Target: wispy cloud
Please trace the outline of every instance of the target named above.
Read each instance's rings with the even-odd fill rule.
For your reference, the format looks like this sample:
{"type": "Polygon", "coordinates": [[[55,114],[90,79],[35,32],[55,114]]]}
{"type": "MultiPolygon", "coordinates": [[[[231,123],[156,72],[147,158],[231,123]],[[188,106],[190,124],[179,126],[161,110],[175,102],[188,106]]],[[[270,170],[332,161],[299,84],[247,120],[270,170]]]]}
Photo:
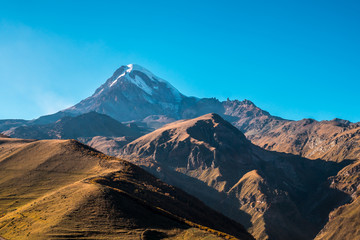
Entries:
{"type": "Polygon", "coordinates": [[[74,103],[69,101],[69,99],[62,97],[55,93],[51,92],[38,92],[34,97],[38,109],[45,114],[50,114],[55,113],[59,111],[74,105],[74,103]]]}
{"type": "Polygon", "coordinates": [[[7,118],[24,118],[29,119],[38,117],[45,114],[53,113],[72,105],[92,94],[99,85],[103,82],[113,69],[110,71],[102,67],[96,67],[97,59],[104,59],[102,50],[106,48],[101,41],[89,42],[74,41],[66,37],[43,31],[23,24],[0,21],[0,119],[7,118]]]}

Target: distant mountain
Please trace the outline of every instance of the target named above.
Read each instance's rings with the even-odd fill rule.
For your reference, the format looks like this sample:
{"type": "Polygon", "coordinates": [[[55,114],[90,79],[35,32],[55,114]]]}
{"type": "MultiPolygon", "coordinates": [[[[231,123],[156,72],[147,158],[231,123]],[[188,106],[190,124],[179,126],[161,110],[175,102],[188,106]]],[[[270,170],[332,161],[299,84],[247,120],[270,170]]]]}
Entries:
{"type": "MultiPolygon", "coordinates": [[[[239,129],[254,143],[267,149],[297,154],[311,158],[324,158],[328,160],[339,161],[339,159],[351,158],[358,153],[357,149],[348,157],[346,153],[336,157],[336,153],[329,152],[336,141],[340,141],[345,148],[358,148],[351,145],[348,140],[359,133],[350,133],[338,140],[332,135],[345,131],[360,127],[360,123],[354,124],[348,121],[337,119],[319,122],[309,119],[298,121],[292,121],[273,116],[258,107],[252,102],[248,100],[239,101],[235,100],[220,101],[215,98],[199,98],[186,96],[180,92],[168,82],[155,75],[143,67],[136,64],[131,64],[119,67],[108,80],[96,90],[94,94],[71,107],[50,115],[43,116],[37,119],[29,121],[23,120],[0,120],[0,132],[25,125],[41,125],[53,123],[65,117],[72,117],[93,111],[107,115],[121,122],[132,122],[146,128],[155,129],[174,121],[182,119],[194,118],[209,113],[217,113],[239,129]],[[326,127],[329,131],[328,135],[320,136],[326,127]]],[[[334,150],[343,152],[346,150],[334,150]]]]}
{"type": "Polygon", "coordinates": [[[137,138],[135,137],[128,136],[116,137],[94,136],[96,137],[90,137],[86,138],[82,137],[76,139],[83,143],[84,143],[89,146],[92,147],[97,150],[107,154],[111,156],[116,156],[120,154],[121,152],[122,147],[134,140],[137,138]]]}
{"type": "Polygon", "coordinates": [[[0,138],[9,138],[9,137],[3,134],[0,134],[0,138]]]}
{"type": "Polygon", "coordinates": [[[208,114],[197,118],[188,120],[181,120],[167,125],[135,140],[124,147],[121,157],[129,160],[149,171],[166,182],[181,188],[228,216],[243,224],[256,239],[312,239],[326,222],[328,214],[332,209],[345,201],[350,200],[345,193],[331,189],[327,181],[328,177],[335,175],[343,167],[348,163],[337,164],[333,162],[310,160],[292,155],[266,151],[252,144],[239,130],[216,114],[208,114]],[[340,201],[322,201],[320,212],[318,204],[319,194],[325,199],[336,197],[340,201]]]}
{"type": "MultiPolygon", "coordinates": [[[[235,100],[220,101],[215,98],[204,98],[188,97],[181,93],[168,82],[158,77],[143,67],[135,64],[129,64],[116,70],[113,75],[90,96],[74,106],[51,115],[43,116],[37,119],[29,121],[23,120],[0,120],[0,131],[10,130],[15,133],[15,127],[25,131],[24,126],[35,125],[46,125],[67,117],[73,117],[93,111],[107,115],[121,122],[134,123],[144,128],[155,129],[174,121],[182,119],[194,118],[209,113],[217,113],[239,129],[254,143],[269,150],[273,150],[300,155],[312,159],[320,158],[333,161],[340,161],[344,159],[358,159],[359,153],[359,136],[360,123],[355,124],[348,121],[337,119],[319,122],[309,119],[298,121],[292,121],[273,116],[258,107],[252,102],[248,100],[239,101],[235,100]]],[[[21,137],[30,137],[24,133],[21,137]]],[[[73,138],[82,137],[73,135],[73,138]]]]}
{"type": "Polygon", "coordinates": [[[0,235],[7,239],[144,239],[161,239],[165,238],[182,239],[232,239],[236,238],[246,240],[253,239],[242,226],[211,209],[195,198],[176,188],[164,183],[140,168],[126,161],[107,156],[73,140],[43,140],[39,141],[7,138],[0,141],[0,235]]]}
{"type": "Polygon", "coordinates": [[[67,139],[90,138],[97,136],[114,137],[126,136],[131,137],[138,137],[142,135],[142,130],[133,124],[129,126],[125,125],[106,115],[94,112],[90,112],[74,117],[65,117],[53,123],[42,125],[34,125],[22,126],[3,132],[8,136],[16,138],[33,139],[67,139]]]}
{"type": "Polygon", "coordinates": [[[253,143],[266,149],[300,155],[312,159],[320,159],[340,162],[346,159],[356,160],[360,160],[360,124],[338,119],[327,121],[318,121],[311,119],[305,119],[298,121],[289,121],[276,119],[272,119],[264,124],[260,123],[261,120],[255,117],[253,126],[248,126],[245,130],[245,134],[253,143]]]}
{"type": "Polygon", "coordinates": [[[0,132],[8,130],[12,128],[13,128],[27,124],[30,121],[19,119],[6,119],[4,120],[0,120],[0,132]]]}
{"type": "Polygon", "coordinates": [[[120,121],[140,120],[152,115],[165,115],[170,117],[179,118],[179,108],[184,97],[181,93],[168,82],[156,76],[141,66],[133,64],[121,67],[114,72],[113,76],[108,79],[104,84],[97,89],[93,95],[70,108],[63,111],[67,113],[79,114],[94,111],[108,115],[120,121]]]}
{"type": "MultiPolygon", "coordinates": [[[[107,115],[121,122],[130,122],[130,121],[143,123],[152,128],[158,128],[165,124],[179,119],[192,118],[213,112],[236,119],[243,115],[238,111],[247,112],[256,108],[250,101],[246,100],[242,102],[237,101],[228,101],[222,102],[215,98],[204,98],[188,97],[181,93],[167,81],[158,77],[143,67],[136,64],[129,64],[116,70],[110,78],[96,90],[94,94],[75,105],[69,108],[50,115],[43,116],[37,119],[29,121],[23,120],[22,124],[31,125],[42,125],[52,123],[62,118],[70,116],[72,117],[93,111],[107,115]],[[231,113],[236,110],[236,115],[231,113]]],[[[20,126],[20,121],[8,120],[13,121],[3,125],[2,131],[9,130],[11,122],[14,126],[20,126]]],[[[259,109],[260,112],[255,115],[261,114],[269,114],[259,109]]],[[[252,117],[248,114],[247,117],[252,117]]]]}

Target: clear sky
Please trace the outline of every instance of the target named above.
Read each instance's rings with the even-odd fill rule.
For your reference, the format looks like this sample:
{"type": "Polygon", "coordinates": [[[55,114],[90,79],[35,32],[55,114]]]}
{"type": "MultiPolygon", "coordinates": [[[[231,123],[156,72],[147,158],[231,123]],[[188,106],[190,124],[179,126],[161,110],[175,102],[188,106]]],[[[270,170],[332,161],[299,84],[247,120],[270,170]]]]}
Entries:
{"type": "Polygon", "coordinates": [[[209,1],[156,1],[88,1],[72,0],[32,1],[0,0],[0,118],[19,118],[32,119],[44,114],[52,113],[72,105],[89,96],[119,67],[131,63],[137,63],[170,82],[184,94],[201,97],[216,97],[220,99],[248,99],[272,114],[291,119],[314,118],[320,120],[338,117],[357,122],[360,118],[360,0],[333,1],[329,0],[269,1],[209,1]]]}

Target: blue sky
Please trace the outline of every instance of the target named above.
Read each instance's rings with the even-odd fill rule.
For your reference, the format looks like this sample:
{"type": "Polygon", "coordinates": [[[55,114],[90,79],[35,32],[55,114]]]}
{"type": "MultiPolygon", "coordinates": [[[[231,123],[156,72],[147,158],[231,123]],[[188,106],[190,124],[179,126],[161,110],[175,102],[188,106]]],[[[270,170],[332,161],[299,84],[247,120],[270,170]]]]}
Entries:
{"type": "Polygon", "coordinates": [[[131,63],[137,63],[170,82],[186,95],[205,97],[216,97],[220,99],[249,99],[272,114],[291,119],[314,118],[320,120],[338,117],[356,122],[360,120],[360,5],[359,1],[189,1],[35,1],[0,1],[0,118],[19,118],[32,119],[44,114],[52,113],[72,105],[89,96],[119,67],[131,63]]]}

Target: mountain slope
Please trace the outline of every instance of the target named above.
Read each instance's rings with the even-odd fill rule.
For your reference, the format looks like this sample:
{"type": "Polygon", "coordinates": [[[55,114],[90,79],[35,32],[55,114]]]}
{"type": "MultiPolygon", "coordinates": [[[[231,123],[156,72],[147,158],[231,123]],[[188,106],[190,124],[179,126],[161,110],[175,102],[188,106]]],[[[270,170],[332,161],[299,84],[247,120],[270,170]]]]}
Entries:
{"type": "MultiPolygon", "coordinates": [[[[197,118],[188,120],[181,120],[167,125],[135,140],[125,146],[121,156],[143,167],[168,183],[179,187],[202,200],[209,205],[245,225],[252,234],[258,239],[311,239],[320,229],[325,222],[328,214],[339,202],[323,205],[324,213],[316,214],[316,209],[311,198],[318,191],[328,192],[329,186],[325,184],[328,177],[337,173],[345,164],[339,164],[321,161],[309,160],[295,156],[266,151],[251,144],[239,130],[216,114],[208,114],[197,118]]],[[[334,195],[341,197],[344,193],[337,191],[334,195]]]]}
{"type": "Polygon", "coordinates": [[[232,235],[242,239],[253,239],[242,226],[205,206],[202,202],[178,189],[164,183],[131,163],[104,155],[74,140],[43,140],[39,141],[8,138],[0,138],[0,235],[8,239],[138,239],[171,238],[200,239],[204,238],[215,239],[232,235]]]}
{"type": "Polygon", "coordinates": [[[273,121],[264,127],[257,126],[247,130],[246,135],[252,142],[266,149],[295,154],[314,159],[320,158],[321,159],[339,162],[348,159],[359,160],[360,152],[360,125],[337,119],[330,121],[317,121],[310,119],[304,119],[299,121],[273,121]]]}
{"type": "Polygon", "coordinates": [[[360,238],[360,231],[358,227],[360,223],[359,221],[360,217],[360,160],[340,170],[338,174],[330,179],[332,188],[337,189],[348,194],[353,200],[349,203],[341,206],[330,213],[328,222],[315,239],[319,240],[330,239],[340,240],[345,239],[351,240],[360,238]]]}
{"type": "Polygon", "coordinates": [[[299,155],[311,159],[320,159],[338,162],[345,160],[359,160],[360,152],[360,124],[340,119],[334,119],[330,121],[318,121],[311,119],[305,119],[297,121],[286,120],[272,115],[256,106],[255,104],[248,100],[240,101],[236,100],[232,101],[228,100],[222,103],[224,107],[223,117],[243,132],[251,142],[265,149],[299,155]]]}
{"type": "Polygon", "coordinates": [[[12,128],[24,125],[28,123],[28,121],[27,120],[17,119],[7,119],[3,120],[0,120],[0,132],[8,130],[12,128]]]}
{"type": "Polygon", "coordinates": [[[37,125],[23,126],[4,132],[8,136],[12,137],[30,139],[69,139],[88,138],[96,136],[114,136],[118,137],[123,136],[137,137],[142,135],[141,130],[134,126],[126,126],[108,116],[94,112],[90,112],[74,117],[65,117],[53,123],[44,125],[37,125]]]}
{"type": "Polygon", "coordinates": [[[135,139],[136,138],[122,136],[124,137],[114,137],[94,136],[96,137],[88,138],[78,138],[79,141],[99,151],[111,156],[117,156],[121,152],[121,148],[127,144],[135,139]]]}
{"type": "Polygon", "coordinates": [[[316,236],[316,240],[334,239],[335,240],[348,240],[359,239],[360,235],[359,225],[360,213],[360,199],[358,196],[352,203],[344,205],[338,208],[331,213],[329,218],[330,218],[329,222],[325,226],[320,233],[316,236]]]}
{"type": "Polygon", "coordinates": [[[114,72],[113,76],[108,79],[104,84],[97,89],[93,95],[70,108],[65,110],[64,112],[79,114],[94,111],[108,115],[120,121],[141,120],[151,115],[165,115],[178,118],[177,113],[181,101],[184,96],[168,82],[156,76],[141,66],[133,64],[121,67],[114,72]]]}

